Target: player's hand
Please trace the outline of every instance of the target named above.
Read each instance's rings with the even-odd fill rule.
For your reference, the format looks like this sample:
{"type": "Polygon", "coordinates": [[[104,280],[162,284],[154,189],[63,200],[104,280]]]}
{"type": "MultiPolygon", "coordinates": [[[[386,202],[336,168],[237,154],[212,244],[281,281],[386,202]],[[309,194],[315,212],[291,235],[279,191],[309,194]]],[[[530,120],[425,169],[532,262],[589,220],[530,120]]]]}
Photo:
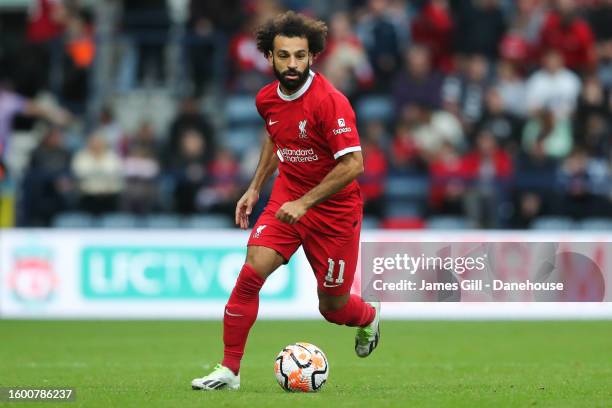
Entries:
{"type": "Polygon", "coordinates": [[[275,217],[279,220],[288,224],[293,224],[297,223],[300,218],[306,213],[307,209],[306,205],[299,200],[289,201],[284,203],[275,214],[275,217]]]}
{"type": "Polygon", "coordinates": [[[256,204],[259,198],[259,194],[256,190],[248,189],[239,200],[236,207],[235,217],[235,221],[236,225],[239,225],[241,229],[247,229],[249,226],[249,217],[255,204],[256,204]]]}

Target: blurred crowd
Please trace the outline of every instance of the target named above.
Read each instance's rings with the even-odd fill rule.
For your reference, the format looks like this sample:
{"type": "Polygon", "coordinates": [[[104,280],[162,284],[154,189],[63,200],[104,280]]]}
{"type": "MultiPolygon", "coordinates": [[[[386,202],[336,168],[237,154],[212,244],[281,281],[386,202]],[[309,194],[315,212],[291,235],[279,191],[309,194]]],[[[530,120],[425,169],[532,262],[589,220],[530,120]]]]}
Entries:
{"type": "Polygon", "coordinates": [[[235,202],[255,169],[264,126],[243,107],[223,101],[254,101],[255,92],[274,78],[265,58],[257,51],[252,33],[259,23],[289,8],[327,21],[329,28],[328,45],[313,66],[349,97],[357,113],[366,169],[361,181],[367,215],[387,225],[419,226],[429,217],[444,215],[461,217],[477,228],[529,228],[538,217],[554,215],[577,219],[612,216],[612,0],[348,0],[331,2],[311,0],[102,0],[90,3],[73,0],[32,0],[29,10],[0,10],[0,162],[6,162],[14,129],[36,129],[40,135],[21,174],[12,174],[0,163],[0,180],[16,182],[18,224],[25,226],[49,226],[61,212],[158,214],[233,213],[235,202]],[[143,89],[170,91],[175,109],[167,122],[160,124],[153,120],[157,111],[136,120],[138,126],[126,126],[115,102],[143,89]],[[51,97],[52,103],[40,102],[41,93],[51,97]],[[34,127],[32,120],[46,124],[34,127]]]}

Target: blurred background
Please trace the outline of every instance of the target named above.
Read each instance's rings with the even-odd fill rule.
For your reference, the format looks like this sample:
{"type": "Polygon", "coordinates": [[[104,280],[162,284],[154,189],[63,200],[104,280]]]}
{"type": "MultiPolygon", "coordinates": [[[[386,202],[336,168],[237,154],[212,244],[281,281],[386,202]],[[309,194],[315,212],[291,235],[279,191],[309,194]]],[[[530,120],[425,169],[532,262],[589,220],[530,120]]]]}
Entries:
{"type": "Polygon", "coordinates": [[[0,0],[0,227],[184,228],[232,227],[235,202],[248,183],[256,167],[261,139],[267,136],[254,106],[254,94],[273,77],[265,59],[257,50],[252,33],[259,23],[289,8],[325,20],[330,28],[327,49],[317,60],[313,70],[323,73],[350,99],[357,114],[366,167],[361,183],[366,203],[364,228],[407,229],[485,229],[612,230],[612,23],[612,0],[593,0],[403,0],[263,0],[0,0]]]}

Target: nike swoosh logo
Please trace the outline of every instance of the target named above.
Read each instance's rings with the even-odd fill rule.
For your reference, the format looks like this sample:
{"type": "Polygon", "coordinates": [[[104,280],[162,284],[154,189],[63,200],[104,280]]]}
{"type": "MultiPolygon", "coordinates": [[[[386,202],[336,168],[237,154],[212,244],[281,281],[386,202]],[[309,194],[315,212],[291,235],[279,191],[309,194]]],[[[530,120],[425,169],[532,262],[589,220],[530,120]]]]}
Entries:
{"type": "Polygon", "coordinates": [[[270,126],[271,126],[279,122],[280,121],[273,121],[270,119],[268,123],[269,125],[270,126]]]}
{"type": "Polygon", "coordinates": [[[235,314],[228,312],[230,311],[225,310],[225,313],[230,316],[235,317],[243,317],[243,315],[239,314],[235,314]]]}
{"type": "Polygon", "coordinates": [[[333,285],[328,284],[328,282],[324,282],[323,286],[326,287],[330,288],[337,287],[341,286],[341,284],[337,284],[333,285]]]}

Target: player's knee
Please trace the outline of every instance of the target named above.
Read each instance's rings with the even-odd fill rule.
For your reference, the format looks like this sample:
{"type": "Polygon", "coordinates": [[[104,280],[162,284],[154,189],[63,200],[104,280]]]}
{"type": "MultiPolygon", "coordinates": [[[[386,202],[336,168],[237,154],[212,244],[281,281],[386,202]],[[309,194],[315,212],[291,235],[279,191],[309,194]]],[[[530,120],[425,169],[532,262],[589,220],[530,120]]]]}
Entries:
{"type": "Polygon", "coordinates": [[[272,250],[265,248],[263,250],[260,248],[253,248],[249,247],[246,258],[245,263],[252,267],[257,273],[265,279],[277,269],[283,262],[282,257],[272,250]]]}

